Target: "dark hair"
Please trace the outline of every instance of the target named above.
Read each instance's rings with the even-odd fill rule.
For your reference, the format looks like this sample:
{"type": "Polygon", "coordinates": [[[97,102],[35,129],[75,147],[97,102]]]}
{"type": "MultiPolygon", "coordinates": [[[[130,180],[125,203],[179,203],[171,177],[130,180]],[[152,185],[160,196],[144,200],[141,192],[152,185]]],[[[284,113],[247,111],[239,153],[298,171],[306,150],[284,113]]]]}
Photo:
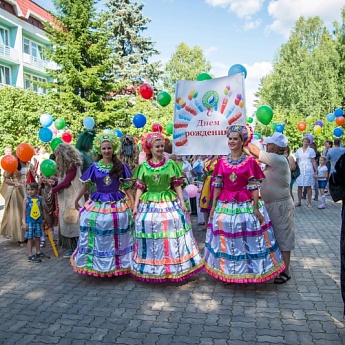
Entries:
{"type": "Polygon", "coordinates": [[[54,153],[52,153],[51,155],[50,153],[49,159],[54,160],[55,162],[56,157],[54,153]]]}
{"type": "MultiPolygon", "coordinates": [[[[112,177],[116,178],[120,178],[124,170],[123,167],[122,162],[117,158],[116,154],[113,154],[112,158],[113,166],[109,173],[109,176],[112,177]]],[[[101,154],[97,154],[95,161],[97,162],[101,160],[103,156],[101,154]]]]}
{"type": "Polygon", "coordinates": [[[335,138],[337,139],[334,139],[334,145],[339,146],[340,146],[341,140],[339,138],[335,138]]]}
{"type": "Polygon", "coordinates": [[[30,187],[30,188],[38,190],[39,187],[37,182],[30,182],[32,183],[28,183],[26,186],[26,187],[30,187]]]}
{"type": "Polygon", "coordinates": [[[330,146],[331,148],[333,145],[333,141],[331,140],[325,140],[325,144],[327,142],[330,146]]]}

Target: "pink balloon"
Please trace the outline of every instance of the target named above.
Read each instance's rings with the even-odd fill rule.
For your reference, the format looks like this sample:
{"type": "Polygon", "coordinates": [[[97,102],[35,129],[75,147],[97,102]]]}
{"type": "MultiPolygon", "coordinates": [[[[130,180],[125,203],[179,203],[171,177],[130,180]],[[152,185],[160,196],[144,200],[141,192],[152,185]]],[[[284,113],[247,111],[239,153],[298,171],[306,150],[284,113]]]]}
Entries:
{"type": "Polygon", "coordinates": [[[52,132],[54,134],[58,133],[57,132],[57,130],[55,126],[54,121],[52,125],[48,127],[52,132]]]}
{"type": "Polygon", "coordinates": [[[196,197],[198,193],[198,187],[192,184],[188,185],[184,188],[187,193],[190,199],[191,198],[196,197]]]}

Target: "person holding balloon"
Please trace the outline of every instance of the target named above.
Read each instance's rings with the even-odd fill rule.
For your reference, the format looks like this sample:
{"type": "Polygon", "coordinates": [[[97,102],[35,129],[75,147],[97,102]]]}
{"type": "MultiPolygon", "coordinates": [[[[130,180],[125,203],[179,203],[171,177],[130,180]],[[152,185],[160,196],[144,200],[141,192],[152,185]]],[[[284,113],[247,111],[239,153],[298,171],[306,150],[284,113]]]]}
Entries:
{"type": "MultiPolygon", "coordinates": [[[[76,249],[79,236],[79,224],[71,221],[67,220],[67,214],[70,209],[74,209],[75,205],[74,201],[82,187],[82,184],[80,180],[82,161],[79,152],[72,146],[65,143],[61,143],[56,148],[54,152],[56,160],[56,172],[58,177],[58,181],[57,185],[53,187],[52,192],[57,194],[58,198],[59,216],[58,228],[59,232],[59,245],[68,250],[64,257],[69,259],[75,249],[76,249]]],[[[49,176],[42,165],[48,160],[42,162],[41,167],[41,171],[44,176],[49,176]]]]}
{"type": "Polygon", "coordinates": [[[141,281],[154,282],[181,281],[196,273],[203,268],[203,263],[196,240],[193,235],[190,217],[183,196],[182,188],[183,180],[183,174],[177,163],[170,159],[166,160],[164,153],[165,136],[159,131],[142,135],[141,143],[147,159],[137,167],[133,174],[135,181],[136,192],[133,213],[135,220],[135,239],[131,271],[133,277],[141,281]]]}
{"type": "Polygon", "coordinates": [[[132,233],[134,225],[131,209],[134,203],[134,197],[131,189],[132,185],[132,174],[128,166],[119,160],[116,155],[121,145],[119,138],[113,133],[104,133],[97,134],[93,142],[93,149],[96,154],[95,161],[80,177],[84,184],[75,198],[75,208],[80,208],[79,202],[90,184],[95,184],[97,190],[91,194],[89,199],[80,210],[80,235],[77,247],[71,258],[72,267],[78,273],[102,277],[118,276],[130,273],[131,262],[133,249],[132,233]]]}

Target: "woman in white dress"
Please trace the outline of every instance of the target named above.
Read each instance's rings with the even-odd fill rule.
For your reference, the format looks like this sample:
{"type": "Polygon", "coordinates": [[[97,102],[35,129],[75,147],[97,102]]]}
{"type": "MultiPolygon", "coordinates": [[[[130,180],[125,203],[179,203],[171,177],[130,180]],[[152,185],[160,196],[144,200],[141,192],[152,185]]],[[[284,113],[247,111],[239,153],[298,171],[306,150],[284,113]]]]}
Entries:
{"type": "Polygon", "coordinates": [[[302,147],[297,150],[295,156],[301,172],[299,176],[296,180],[296,182],[298,189],[298,202],[295,206],[301,206],[302,192],[303,187],[306,187],[307,191],[307,202],[308,200],[307,208],[312,208],[311,202],[312,194],[312,187],[315,183],[314,179],[314,175],[317,170],[316,161],[315,159],[316,155],[315,150],[309,147],[310,143],[310,137],[304,136],[302,143],[302,147]]]}

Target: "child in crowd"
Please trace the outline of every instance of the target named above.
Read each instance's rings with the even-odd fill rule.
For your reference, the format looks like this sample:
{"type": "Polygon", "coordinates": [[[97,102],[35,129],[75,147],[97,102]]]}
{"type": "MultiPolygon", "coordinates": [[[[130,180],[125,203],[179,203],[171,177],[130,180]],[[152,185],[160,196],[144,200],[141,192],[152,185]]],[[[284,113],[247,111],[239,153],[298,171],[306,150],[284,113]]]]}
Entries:
{"type": "Polygon", "coordinates": [[[328,172],[327,161],[326,157],[322,156],[319,160],[319,165],[317,169],[317,173],[313,176],[318,180],[318,186],[321,196],[321,203],[318,207],[318,209],[325,209],[326,205],[326,201],[325,188],[327,184],[328,172]]]}
{"type": "Polygon", "coordinates": [[[28,240],[27,246],[28,254],[28,258],[29,262],[37,263],[41,262],[41,258],[46,257],[44,253],[40,251],[39,241],[42,234],[43,212],[41,203],[41,199],[38,195],[38,184],[34,182],[27,184],[26,189],[27,195],[23,201],[22,227],[25,232],[25,236],[28,240]],[[34,240],[36,250],[36,254],[32,254],[32,240],[34,240]]]}

